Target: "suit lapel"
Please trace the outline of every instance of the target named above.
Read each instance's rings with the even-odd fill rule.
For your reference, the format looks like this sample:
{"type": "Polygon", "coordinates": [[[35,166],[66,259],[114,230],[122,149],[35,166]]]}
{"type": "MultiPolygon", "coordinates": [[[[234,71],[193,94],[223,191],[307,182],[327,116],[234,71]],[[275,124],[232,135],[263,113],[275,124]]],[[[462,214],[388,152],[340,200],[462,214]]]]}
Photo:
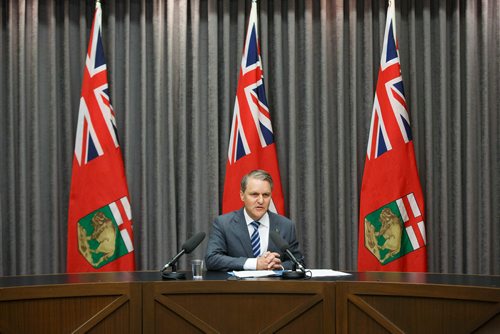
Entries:
{"type": "MultiPolygon", "coordinates": [[[[268,212],[270,224],[270,227],[269,232],[273,232],[272,231],[279,233],[277,234],[280,234],[280,227],[277,221],[276,222],[276,217],[272,212],[268,212]]],[[[273,242],[269,236],[268,246],[268,250],[272,251],[276,251],[279,252],[278,248],[277,247],[273,242]]]]}
{"type": "Polygon", "coordinates": [[[234,218],[234,220],[232,225],[235,235],[239,238],[242,248],[246,254],[246,256],[250,258],[254,257],[253,254],[250,237],[244,215],[243,210],[244,209],[240,209],[237,213],[234,218]]]}

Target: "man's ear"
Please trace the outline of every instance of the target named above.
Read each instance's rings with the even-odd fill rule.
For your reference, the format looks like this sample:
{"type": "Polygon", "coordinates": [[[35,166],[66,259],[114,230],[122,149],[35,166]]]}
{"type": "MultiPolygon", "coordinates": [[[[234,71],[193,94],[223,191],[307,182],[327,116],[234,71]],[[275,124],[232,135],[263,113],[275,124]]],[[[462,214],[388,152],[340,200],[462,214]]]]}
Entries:
{"type": "Polygon", "coordinates": [[[241,201],[244,201],[244,192],[240,190],[240,197],[241,201]]]}

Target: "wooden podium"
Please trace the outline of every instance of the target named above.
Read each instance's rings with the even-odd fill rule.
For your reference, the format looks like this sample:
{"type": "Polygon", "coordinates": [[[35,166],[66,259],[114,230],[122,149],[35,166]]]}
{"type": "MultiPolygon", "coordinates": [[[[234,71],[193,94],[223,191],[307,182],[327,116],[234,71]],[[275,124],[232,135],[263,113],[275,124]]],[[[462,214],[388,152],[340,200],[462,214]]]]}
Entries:
{"type": "Polygon", "coordinates": [[[226,273],[207,272],[203,280],[195,281],[189,279],[185,281],[162,281],[159,272],[123,272],[111,273],[0,277],[0,333],[221,333],[455,333],[500,333],[500,276],[483,276],[407,273],[354,273],[346,277],[288,281],[277,278],[242,280],[229,280],[226,273]]]}

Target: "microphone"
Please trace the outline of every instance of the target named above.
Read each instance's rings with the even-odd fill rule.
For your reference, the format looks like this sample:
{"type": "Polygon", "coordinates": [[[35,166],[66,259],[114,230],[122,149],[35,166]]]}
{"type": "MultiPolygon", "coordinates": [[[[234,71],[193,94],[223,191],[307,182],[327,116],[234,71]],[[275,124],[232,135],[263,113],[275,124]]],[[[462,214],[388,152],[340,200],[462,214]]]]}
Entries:
{"type": "Polygon", "coordinates": [[[181,250],[171,260],[165,264],[161,270],[163,278],[168,279],[185,279],[185,275],[181,273],[176,273],[176,263],[180,257],[184,254],[188,254],[192,252],[204,239],[206,235],[205,232],[199,232],[190,238],[181,246],[181,250]],[[170,267],[172,267],[172,272],[168,273],[163,272],[170,267]]]}
{"type": "Polygon", "coordinates": [[[287,254],[290,259],[294,262],[296,268],[300,268],[300,272],[294,271],[290,272],[284,271],[282,277],[286,279],[290,279],[305,278],[305,269],[303,265],[299,262],[290,250],[290,246],[278,233],[274,231],[270,231],[269,236],[273,243],[283,252],[287,254]]]}

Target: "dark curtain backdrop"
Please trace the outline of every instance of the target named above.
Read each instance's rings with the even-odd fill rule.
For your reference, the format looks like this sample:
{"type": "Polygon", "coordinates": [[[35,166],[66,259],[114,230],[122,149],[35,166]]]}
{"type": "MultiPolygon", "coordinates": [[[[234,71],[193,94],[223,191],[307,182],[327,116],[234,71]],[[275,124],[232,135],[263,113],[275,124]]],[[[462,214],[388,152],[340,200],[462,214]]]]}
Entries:
{"type": "MultiPolygon", "coordinates": [[[[199,231],[208,232],[212,221],[220,212],[231,118],[250,2],[204,0],[182,1],[103,0],[103,35],[112,97],[126,168],[134,220],[136,258],[138,270],[156,270],[162,266],[188,237],[199,231]]],[[[385,0],[260,1],[259,6],[260,37],[267,93],[277,145],[287,215],[296,222],[300,241],[309,267],[356,271],[359,195],[386,14],[385,0]]],[[[420,177],[425,194],[429,271],[446,273],[500,274],[500,164],[499,160],[500,46],[500,5],[497,0],[396,0],[397,33],[406,95],[410,111],[420,177]]],[[[67,217],[72,158],[84,61],[93,11],[94,1],[29,0],[0,0],[0,275],[37,274],[65,272],[67,217]]],[[[188,258],[204,256],[206,241],[192,255],[183,257],[180,268],[186,270],[188,258]]]]}

